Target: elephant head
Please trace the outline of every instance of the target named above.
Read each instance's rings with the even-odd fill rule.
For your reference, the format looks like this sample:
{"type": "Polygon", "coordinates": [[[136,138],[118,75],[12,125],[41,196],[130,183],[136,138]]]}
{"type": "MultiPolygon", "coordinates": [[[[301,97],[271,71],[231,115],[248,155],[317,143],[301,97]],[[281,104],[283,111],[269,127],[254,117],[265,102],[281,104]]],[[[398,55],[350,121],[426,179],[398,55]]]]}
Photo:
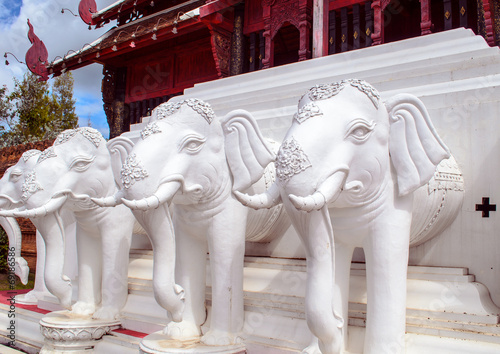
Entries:
{"type": "Polygon", "coordinates": [[[105,140],[99,132],[92,128],[84,127],[64,131],[58,135],[53,145],[45,150],[40,154],[32,171],[24,183],[24,188],[27,190],[25,208],[16,215],[30,218],[48,215],[59,210],[67,202],[73,210],[84,210],[96,207],[87,197],[100,197],[114,194],[115,188],[109,153],[107,149],[105,140]]]}
{"type": "MultiPolygon", "coordinates": [[[[147,232],[152,242],[154,254],[153,285],[156,298],[159,304],[170,312],[174,321],[181,321],[181,308],[179,300],[184,298],[183,289],[175,283],[175,267],[176,251],[175,238],[169,206],[172,202],[178,208],[175,213],[176,219],[183,218],[187,224],[205,219],[209,220],[227,207],[233,188],[245,190],[258,180],[265,168],[273,160],[274,155],[264,141],[252,117],[246,111],[233,111],[220,121],[207,103],[197,99],[189,99],[179,102],[162,104],[153,110],[150,123],[142,130],[140,140],[134,144],[126,138],[120,137],[110,141],[111,149],[122,163],[121,169],[116,171],[116,177],[121,189],[115,196],[93,200],[101,206],[113,206],[122,202],[132,209],[135,216],[147,232]]],[[[244,246],[244,230],[240,238],[244,246]]]]}
{"type": "MultiPolygon", "coordinates": [[[[383,103],[377,91],[365,81],[351,79],[313,87],[300,99],[297,112],[281,146],[276,161],[277,183],[264,194],[252,196],[237,192],[237,196],[243,204],[256,208],[271,206],[281,199],[306,249],[308,281],[306,312],[309,327],[318,338],[322,353],[337,353],[342,342],[338,332],[332,329],[342,325],[334,307],[335,272],[341,272],[333,247],[340,240],[350,251],[350,255],[340,257],[348,260],[342,267],[348,269],[354,247],[363,247],[367,256],[367,273],[374,272],[378,274],[385,272],[382,258],[387,257],[402,270],[393,278],[405,284],[411,211],[411,193],[429,181],[440,161],[450,156],[448,149],[438,136],[421,101],[410,94],[396,95],[383,103]],[[400,254],[377,254],[385,247],[400,254]]],[[[369,298],[370,307],[384,297],[396,307],[399,316],[388,333],[404,334],[405,289],[402,284],[403,289],[369,298]]],[[[377,329],[372,330],[374,326],[384,327],[368,313],[366,344],[375,348],[379,345],[371,342],[377,329]]],[[[369,294],[377,287],[368,282],[369,294]]],[[[346,304],[341,310],[343,318],[347,315],[346,304]]],[[[384,352],[378,349],[372,352],[384,352]]]]}

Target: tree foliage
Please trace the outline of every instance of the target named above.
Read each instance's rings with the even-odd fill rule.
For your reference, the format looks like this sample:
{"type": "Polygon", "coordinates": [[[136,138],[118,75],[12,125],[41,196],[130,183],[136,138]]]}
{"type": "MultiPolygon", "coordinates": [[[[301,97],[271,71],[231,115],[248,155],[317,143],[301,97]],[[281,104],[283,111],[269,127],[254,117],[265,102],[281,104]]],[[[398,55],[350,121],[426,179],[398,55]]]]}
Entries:
{"type": "Polygon", "coordinates": [[[14,79],[14,91],[8,95],[5,87],[0,90],[0,147],[4,147],[55,138],[58,133],[66,129],[78,127],[78,118],[75,112],[75,101],[73,97],[73,78],[70,72],[55,78],[51,88],[46,81],[38,81],[38,76],[29,73],[24,75],[21,81],[14,79]]]}

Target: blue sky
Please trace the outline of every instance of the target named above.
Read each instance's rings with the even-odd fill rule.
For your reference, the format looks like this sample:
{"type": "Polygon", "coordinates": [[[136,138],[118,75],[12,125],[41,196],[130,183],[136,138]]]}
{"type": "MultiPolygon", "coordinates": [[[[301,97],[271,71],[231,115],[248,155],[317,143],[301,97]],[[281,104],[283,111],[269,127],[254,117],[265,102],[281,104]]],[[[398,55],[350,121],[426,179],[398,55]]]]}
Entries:
{"type": "MultiPolygon", "coordinates": [[[[104,28],[89,31],[87,26],[79,17],[75,17],[68,12],[61,13],[61,8],[67,8],[78,14],[79,0],[0,0],[0,37],[2,41],[0,45],[0,56],[5,52],[12,52],[19,60],[24,61],[25,54],[31,45],[27,37],[28,28],[27,19],[33,24],[35,33],[44,43],[47,48],[50,62],[58,56],[63,56],[70,50],[78,51],[84,44],[92,42],[114,26],[114,23],[107,24],[104,28]]],[[[109,138],[109,130],[103,108],[101,92],[102,68],[101,64],[93,64],[89,66],[72,72],[75,80],[74,97],[76,101],[76,112],[79,117],[81,126],[86,126],[90,117],[91,125],[102,133],[105,138],[109,138]]],[[[0,86],[6,85],[10,91],[13,87],[13,77],[20,79],[28,69],[25,65],[17,62],[10,54],[7,59],[11,63],[7,66],[0,60],[0,86]]],[[[104,8],[117,0],[95,0],[99,9],[104,8]]]]}
{"type": "Polygon", "coordinates": [[[22,5],[22,1],[16,0],[0,0],[0,22],[5,24],[6,23],[10,23],[14,22],[17,17],[19,16],[21,7],[22,5]]]}

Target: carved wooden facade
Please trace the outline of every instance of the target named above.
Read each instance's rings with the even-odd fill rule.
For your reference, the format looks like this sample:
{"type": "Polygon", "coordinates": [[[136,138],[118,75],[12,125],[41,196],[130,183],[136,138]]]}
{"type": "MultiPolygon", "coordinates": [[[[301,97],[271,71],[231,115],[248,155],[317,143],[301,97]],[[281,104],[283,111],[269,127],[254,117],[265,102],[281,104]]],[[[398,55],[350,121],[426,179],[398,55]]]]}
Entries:
{"type": "MultiPolygon", "coordinates": [[[[137,123],[156,106],[197,83],[304,60],[311,58],[313,32],[311,19],[323,17],[321,32],[328,48],[320,50],[321,55],[332,54],[459,27],[467,27],[486,38],[490,45],[498,45],[500,41],[500,0],[246,0],[178,1],[175,6],[166,1],[122,0],[107,8],[83,19],[90,26],[100,27],[115,19],[119,26],[93,45],[49,65],[49,73],[58,75],[65,70],[73,70],[96,61],[104,65],[103,94],[104,107],[113,137],[128,129],[129,124],[137,123]],[[324,15],[313,16],[313,5],[314,1],[323,1],[324,15]]],[[[93,1],[81,1],[88,6],[93,1]]]]}

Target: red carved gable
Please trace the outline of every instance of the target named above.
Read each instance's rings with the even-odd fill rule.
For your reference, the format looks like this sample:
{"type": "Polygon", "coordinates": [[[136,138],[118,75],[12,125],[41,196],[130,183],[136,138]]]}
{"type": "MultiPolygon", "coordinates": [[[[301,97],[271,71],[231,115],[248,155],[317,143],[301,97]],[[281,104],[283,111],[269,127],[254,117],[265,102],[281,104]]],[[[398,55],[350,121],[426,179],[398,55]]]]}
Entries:
{"type": "Polygon", "coordinates": [[[28,18],[28,24],[29,28],[28,37],[32,45],[28,50],[25,57],[26,64],[31,72],[39,76],[40,76],[39,81],[44,81],[48,80],[48,72],[46,66],[48,62],[48,52],[43,42],[36,36],[34,32],[33,27],[28,18]]]}
{"type": "Polygon", "coordinates": [[[81,18],[86,24],[91,25],[92,23],[92,14],[97,12],[97,8],[95,0],[81,0],[79,4],[79,14],[81,18]]]}

